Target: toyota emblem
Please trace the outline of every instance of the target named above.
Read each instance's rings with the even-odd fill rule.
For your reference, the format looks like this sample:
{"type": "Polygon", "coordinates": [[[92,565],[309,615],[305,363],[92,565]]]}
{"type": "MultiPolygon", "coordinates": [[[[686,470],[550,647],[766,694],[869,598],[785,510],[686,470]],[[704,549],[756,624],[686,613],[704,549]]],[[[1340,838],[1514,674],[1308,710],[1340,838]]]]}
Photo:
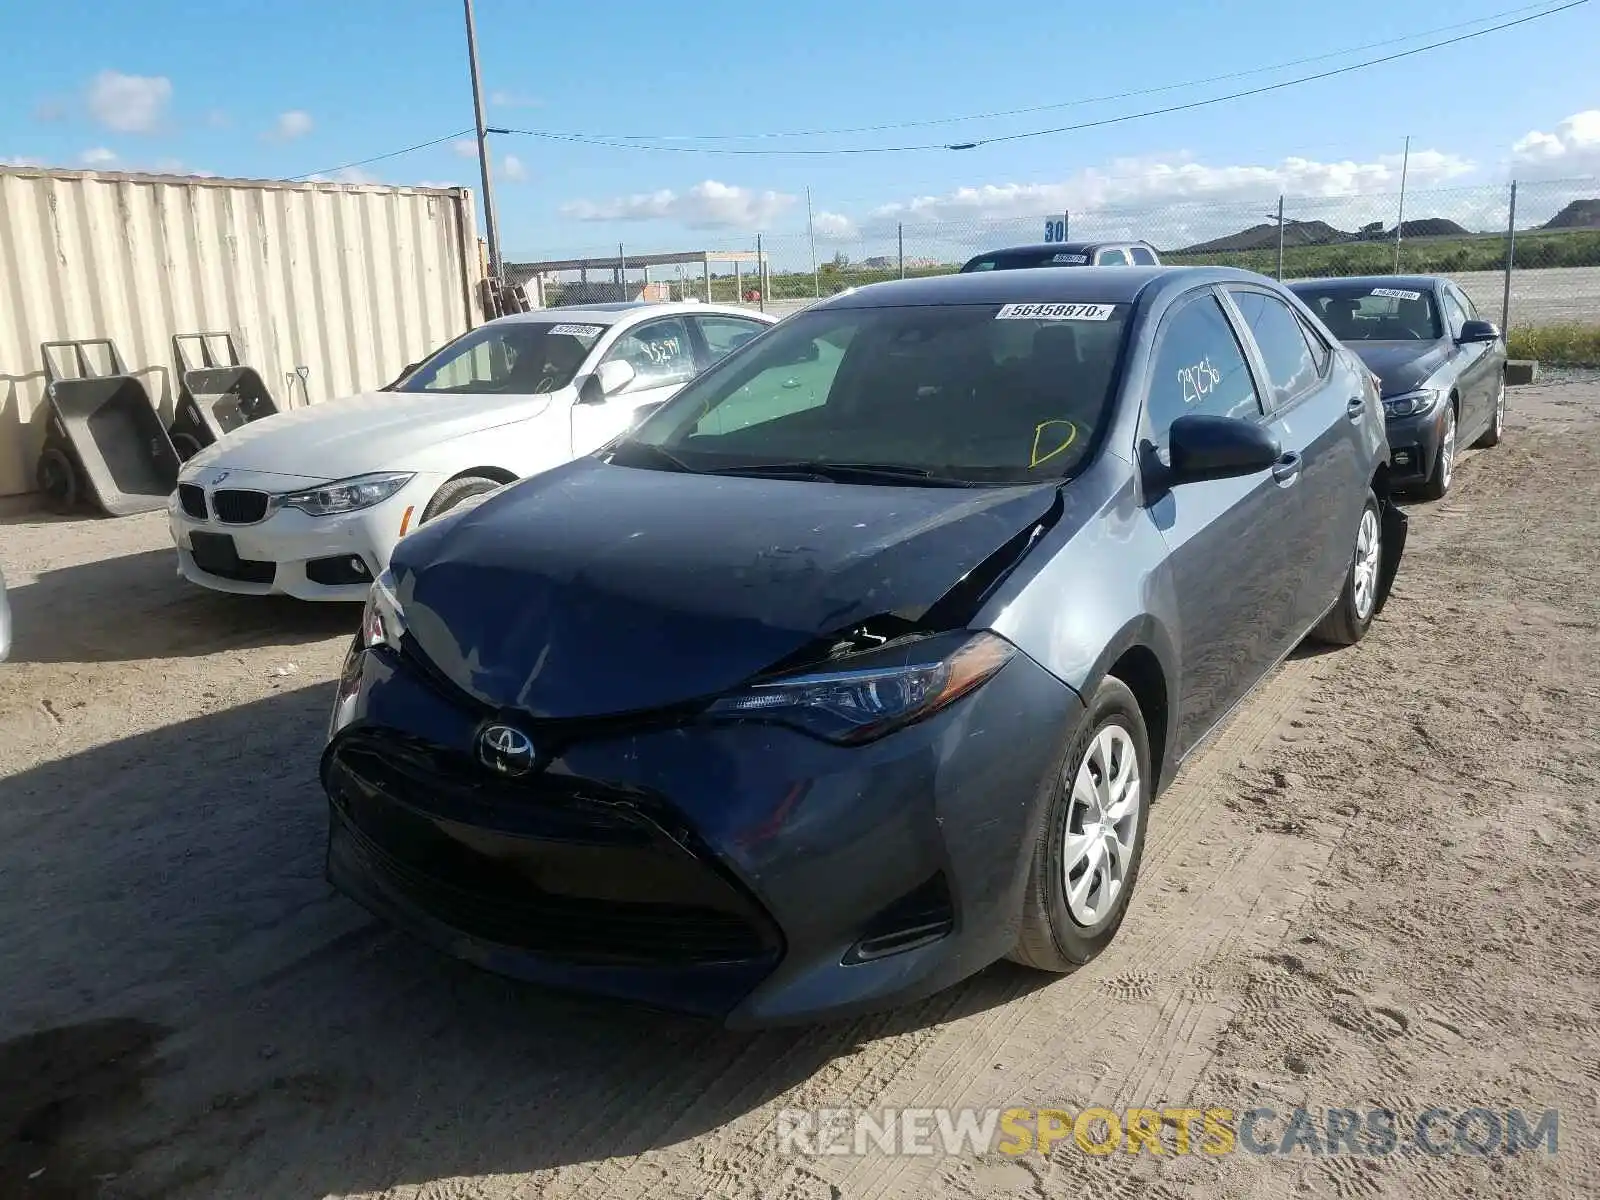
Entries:
{"type": "Polygon", "coordinates": [[[478,742],[478,756],[481,763],[496,773],[509,776],[522,776],[533,770],[537,761],[537,754],[532,740],[520,730],[503,724],[494,724],[483,729],[478,742]]]}

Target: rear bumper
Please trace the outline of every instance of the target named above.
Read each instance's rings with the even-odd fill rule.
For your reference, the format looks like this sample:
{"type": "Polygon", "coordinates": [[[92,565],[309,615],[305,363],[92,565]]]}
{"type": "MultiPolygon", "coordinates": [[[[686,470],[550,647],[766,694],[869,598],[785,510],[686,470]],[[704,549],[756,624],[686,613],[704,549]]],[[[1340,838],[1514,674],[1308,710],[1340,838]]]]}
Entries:
{"type": "Polygon", "coordinates": [[[1083,706],[1071,690],[1021,654],[979,690],[932,718],[867,746],[843,749],[776,726],[754,724],[623,731],[571,743],[526,784],[502,780],[475,766],[471,751],[480,720],[383,652],[361,654],[359,692],[344,702],[321,772],[331,807],[326,873],[337,888],[384,919],[453,956],[518,979],[716,1019],[735,1029],[804,1022],[887,1008],[927,996],[983,968],[1011,950],[1041,802],[1083,706]]]}

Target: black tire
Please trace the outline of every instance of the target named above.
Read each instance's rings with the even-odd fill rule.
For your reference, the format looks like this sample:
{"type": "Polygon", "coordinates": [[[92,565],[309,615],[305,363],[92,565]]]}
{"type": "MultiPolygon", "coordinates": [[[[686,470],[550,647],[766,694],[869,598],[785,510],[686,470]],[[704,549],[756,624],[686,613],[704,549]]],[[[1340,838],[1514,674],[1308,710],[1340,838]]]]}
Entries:
{"type": "Polygon", "coordinates": [[[174,449],[181,461],[187,461],[196,455],[203,448],[198,439],[191,434],[184,432],[180,432],[171,435],[171,441],[174,449]]]}
{"type": "Polygon", "coordinates": [[[1435,501],[1442,499],[1449,491],[1454,479],[1454,451],[1450,457],[1447,476],[1446,451],[1448,438],[1452,438],[1459,433],[1457,424],[1459,415],[1456,406],[1455,398],[1451,397],[1445,425],[1446,434],[1441,436],[1440,447],[1436,455],[1431,473],[1421,489],[1421,494],[1426,500],[1435,501]]]}
{"type": "Polygon", "coordinates": [[[1337,603],[1311,634],[1316,640],[1335,645],[1353,645],[1364,638],[1375,616],[1377,583],[1381,569],[1383,548],[1382,535],[1382,514],[1375,495],[1369,490],[1362,517],[1358,523],[1356,539],[1351,548],[1350,561],[1337,603]],[[1361,529],[1369,513],[1372,517],[1374,536],[1378,538],[1378,569],[1370,583],[1372,593],[1363,610],[1357,599],[1357,580],[1358,552],[1361,547],[1361,529]]]}
{"type": "Polygon", "coordinates": [[[467,498],[489,492],[503,486],[500,481],[483,476],[467,475],[448,481],[439,489],[426,507],[419,522],[423,524],[445,513],[467,498]]]}
{"type": "Polygon", "coordinates": [[[79,502],[79,484],[76,471],[67,455],[57,447],[47,447],[42,451],[36,466],[35,483],[49,510],[59,514],[70,514],[77,510],[79,502]]]}
{"type": "Polygon", "coordinates": [[[1490,448],[1498,445],[1503,441],[1506,388],[1503,370],[1502,372],[1489,428],[1473,445],[1478,448],[1490,448]]]}
{"type": "Polygon", "coordinates": [[[1031,854],[1031,865],[1023,902],[1018,940],[1008,958],[1047,973],[1068,973],[1096,958],[1115,937],[1136,887],[1150,810],[1152,775],[1147,728],[1135,696],[1121,680],[1108,676],[1094,691],[1079,729],[1060,764],[1031,854]],[[1074,813],[1072,784],[1101,731],[1119,725],[1134,748],[1140,793],[1124,881],[1106,912],[1091,925],[1082,924],[1069,910],[1066,899],[1065,839],[1074,813]]]}

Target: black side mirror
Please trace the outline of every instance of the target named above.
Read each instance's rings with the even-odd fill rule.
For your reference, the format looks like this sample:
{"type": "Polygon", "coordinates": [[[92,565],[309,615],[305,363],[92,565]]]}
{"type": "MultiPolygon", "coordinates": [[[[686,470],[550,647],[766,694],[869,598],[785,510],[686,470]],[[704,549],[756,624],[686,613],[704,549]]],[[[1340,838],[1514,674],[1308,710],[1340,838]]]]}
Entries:
{"type": "Polygon", "coordinates": [[[1162,464],[1151,449],[1145,456],[1146,482],[1159,492],[1183,484],[1248,475],[1271,468],[1282,456],[1281,444],[1267,429],[1253,422],[1236,418],[1192,414],[1177,418],[1170,427],[1167,462],[1162,464]]]}
{"type": "Polygon", "coordinates": [[[1469,320],[1463,323],[1461,332],[1457,340],[1460,344],[1492,342],[1497,341],[1501,335],[1497,326],[1490,322],[1481,320],[1469,320]]]}

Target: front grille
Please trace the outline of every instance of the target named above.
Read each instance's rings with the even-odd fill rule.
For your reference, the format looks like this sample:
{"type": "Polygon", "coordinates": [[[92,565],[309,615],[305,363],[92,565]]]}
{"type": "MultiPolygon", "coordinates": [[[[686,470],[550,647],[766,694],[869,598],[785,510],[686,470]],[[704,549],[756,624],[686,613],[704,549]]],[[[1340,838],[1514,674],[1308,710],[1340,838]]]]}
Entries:
{"type": "Polygon", "coordinates": [[[180,505],[183,511],[190,517],[204,521],[208,515],[204,491],[199,485],[184,483],[178,486],[180,505]]]}
{"type": "Polygon", "coordinates": [[[208,574],[238,582],[263,585],[272,584],[275,579],[277,566],[275,562],[240,559],[228,564],[222,564],[202,562],[197,558],[196,565],[200,570],[208,574]]]}
{"type": "Polygon", "coordinates": [[[685,831],[673,827],[650,798],[569,777],[542,774],[524,782],[493,778],[468,757],[376,730],[347,732],[330,756],[324,783],[373,872],[410,903],[464,934],[569,963],[672,967],[775,959],[781,939],[756,902],[718,868],[685,831]]]}
{"type": "Polygon", "coordinates": [[[249,524],[261,521],[266,515],[269,502],[269,493],[253,490],[222,489],[212,492],[212,505],[219,522],[230,524],[249,524]]]}

